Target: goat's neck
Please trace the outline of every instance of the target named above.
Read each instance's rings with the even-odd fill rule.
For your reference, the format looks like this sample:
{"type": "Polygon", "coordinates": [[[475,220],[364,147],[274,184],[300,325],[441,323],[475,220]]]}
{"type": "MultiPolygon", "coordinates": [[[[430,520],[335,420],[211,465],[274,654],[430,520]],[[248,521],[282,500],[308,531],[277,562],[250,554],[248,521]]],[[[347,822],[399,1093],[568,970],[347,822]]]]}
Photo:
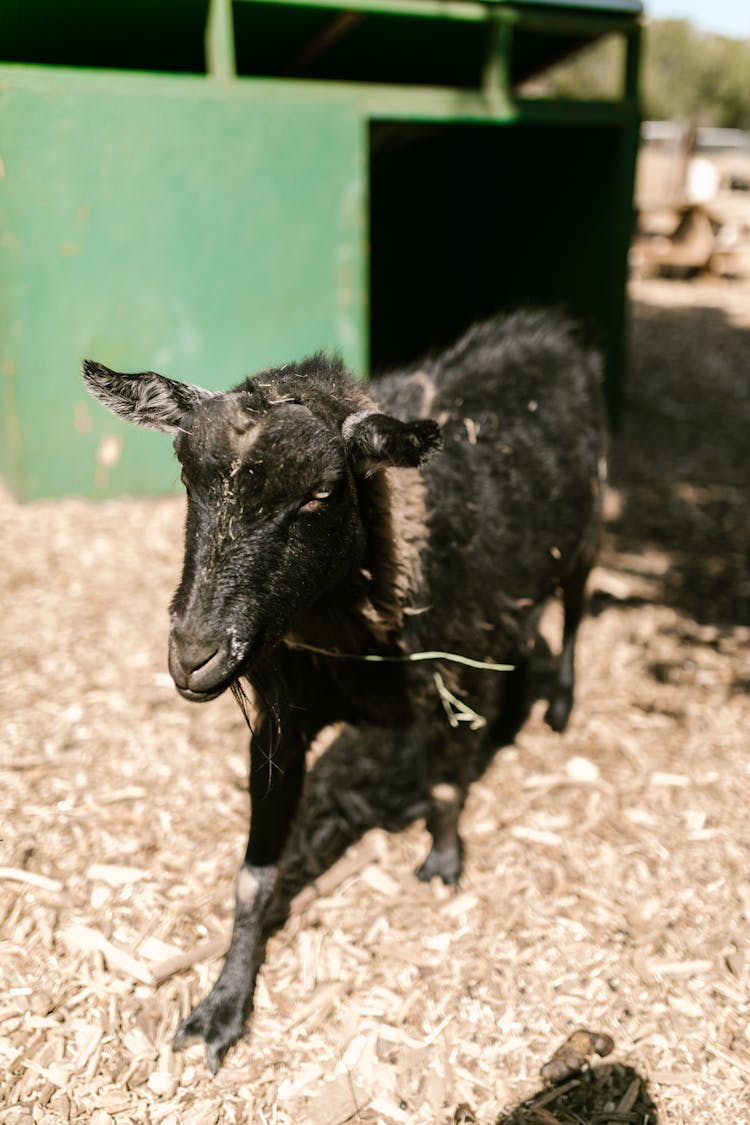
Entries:
{"type": "Polygon", "coordinates": [[[368,614],[375,631],[388,636],[401,635],[404,611],[410,607],[422,581],[421,554],[427,540],[425,485],[419,469],[386,469],[362,484],[361,500],[368,542],[365,566],[370,578],[368,592],[370,607],[368,614]]]}
{"type": "Polygon", "coordinates": [[[365,554],[359,566],[304,614],[287,637],[287,643],[307,645],[359,655],[400,651],[404,614],[414,605],[421,583],[421,552],[427,540],[425,487],[419,470],[389,469],[359,483],[359,496],[366,536],[365,554]]]}

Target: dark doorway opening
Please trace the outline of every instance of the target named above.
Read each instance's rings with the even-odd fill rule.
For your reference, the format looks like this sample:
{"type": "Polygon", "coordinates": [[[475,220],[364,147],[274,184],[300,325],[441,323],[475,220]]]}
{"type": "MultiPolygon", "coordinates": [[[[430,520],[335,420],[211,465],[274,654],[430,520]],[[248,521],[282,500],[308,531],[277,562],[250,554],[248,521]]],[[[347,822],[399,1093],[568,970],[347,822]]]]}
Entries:
{"type": "Polygon", "coordinates": [[[451,342],[472,321],[518,305],[556,305],[591,323],[607,354],[610,378],[619,371],[624,291],[623,243],[619,229],[622,132],[613,126],[497,125],[449,125],[374,121],[370,128],[370,370],[374,374],[412,361],[451,342]]]}

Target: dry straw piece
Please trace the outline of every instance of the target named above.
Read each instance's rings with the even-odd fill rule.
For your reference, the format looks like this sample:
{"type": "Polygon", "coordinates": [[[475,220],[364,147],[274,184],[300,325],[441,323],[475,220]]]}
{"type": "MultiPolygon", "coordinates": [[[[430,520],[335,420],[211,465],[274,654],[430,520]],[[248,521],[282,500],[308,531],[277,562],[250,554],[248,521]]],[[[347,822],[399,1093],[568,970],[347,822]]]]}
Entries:
{"type": "MultiPolygon", "coordinates": [[[[429,846],[416,793],[417,765],[394,737],[329,730],[311,754],[306,803],[288,855],[282,910],[260,974],[251,1029],[212,1080],[199,1047],[174,1056],[169,1045],[180,1019],[214,979],[230,928],[235,874],[243,853],[247,819],[246,730],[231,696],[199,709],[178,699],[165,673],[166,607],[179,572],[183,513],[181,500],[17,504],[0,495],[3,534],[0,795],[0,1125],[219,1125],[448,1124],[557,1121],[598,1082],[609,1083],[608,1119],[629,1125],[648,1096],[662,1125],[748,1121],[750,844],[746,833],[750,665],[747,562],[749,285],[637,283],[628,407],[613,456],[608,530],[579,649],[579,694],[570,729],[560,738],[546,729],[539,699],[515,747],[501,751],[471,791],[464,817],[467,868],[459,891],[417,883],[412,873],[429,846]],[[540,1089],[540,1067],[575,1028],[595,1028],[616,1040],[613,1056],[572,1077],[567,1110],[558,1087],[540,1089]]],[[[542,627],[555,646],[560,615],[551,612],[542,627]]]]}

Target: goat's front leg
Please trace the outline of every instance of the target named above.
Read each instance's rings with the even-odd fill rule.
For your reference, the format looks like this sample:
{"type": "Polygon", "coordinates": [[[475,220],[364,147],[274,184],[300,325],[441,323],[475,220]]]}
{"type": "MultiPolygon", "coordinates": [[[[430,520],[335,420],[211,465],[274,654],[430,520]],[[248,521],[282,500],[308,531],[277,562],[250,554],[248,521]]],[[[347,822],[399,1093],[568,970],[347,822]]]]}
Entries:
{"type": "Polygon", "coordinates": [[[440,713],[420,734],[419,759],[428,805],[426,826],[432,838],[431,850],[415,874],[422,881],[429,881],[436,876],[449,885],[458,884],[463,865],[463,845],[459,831],[459,821],[467,790],[467,762],[478,740],[474,731],[450,728],[444,713],[440,713]]]}
{"type": "Polygon", "coordinates": [[[304,775],[304,741],[292,732],[285,732],[276,747],[269,720],[264,719],[251,739],[250,772],[251,823],[246,855],[237,879],[235,916],[231,941],[220,975],[211,991],[181,1024],[174,1042],[175,1051],[196,1038],[205,1042],[209,1068],[215,1075],[227,1050],[241,1035],[252,1006],[255,982],[261,959],[263,922],[278,881],[278,865],[298,803],[304,775]]]}

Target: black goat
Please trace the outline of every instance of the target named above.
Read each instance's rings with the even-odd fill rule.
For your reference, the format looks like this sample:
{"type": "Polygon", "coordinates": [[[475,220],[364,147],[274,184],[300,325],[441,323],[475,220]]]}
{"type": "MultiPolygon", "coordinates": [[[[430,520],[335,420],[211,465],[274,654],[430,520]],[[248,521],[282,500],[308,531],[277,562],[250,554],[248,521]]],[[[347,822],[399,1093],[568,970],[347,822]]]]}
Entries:
{"type": "Polygon", "coordinates": [[[170,611],[169,669],[182,697],[210,701],[245,676],[253,687],[256,707],[250,757],[251,822],[246,857],[238,876],[233,937],[220,977],[211,992],[182,1024],[175,1045],[202,1036],[212,1071],[241,1032],[251,1005],[263,924],[302,787],[306,749],[321,727],[338,720],[405,728],[425,760],[433,846],[418,875],[456,883],[463,859],[457,824],[484,715],[494,720],[489,733],[496,743],[515,733],[523,717],[524,681],[535,624],[544,601],[561,588],[565,612],[563,648],[546,718],[553,730],[564,729],[573,703],[575,637],[598,535],[603,428],[597,356],[578,342],[573,326],[554,314],[521,312],[474,326],[452,349],[410,372],[386,377],[368,388],[323,354],[258,374],[227,393],[213,393],[150,373],[123,376],[89,360],[82,366],[87,387],[108,409],[132,422],[172,433],[188,496],[184,571],[170,611]],[[508,675],[480,666],[501,659],[515,665],[508,675]],[[424,650],[441,650],[443,658],[404,660],[424,650]]]}

